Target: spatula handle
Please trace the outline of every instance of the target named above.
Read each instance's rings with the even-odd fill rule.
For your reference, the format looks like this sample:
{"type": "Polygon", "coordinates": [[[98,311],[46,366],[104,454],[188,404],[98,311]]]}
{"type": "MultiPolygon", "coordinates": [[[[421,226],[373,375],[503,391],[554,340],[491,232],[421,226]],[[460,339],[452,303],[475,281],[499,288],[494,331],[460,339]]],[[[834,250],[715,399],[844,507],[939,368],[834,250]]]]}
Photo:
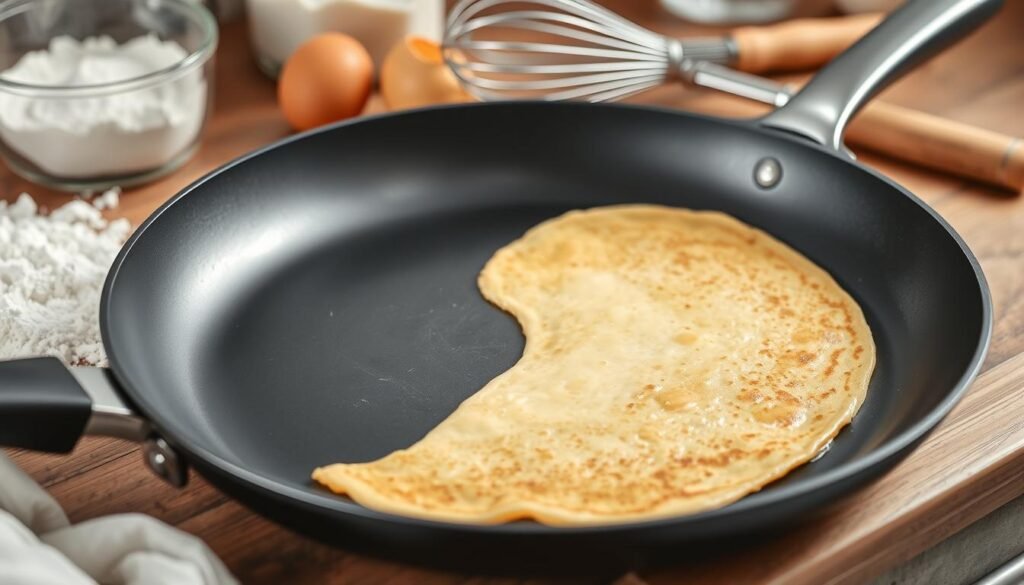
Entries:
{"type": "Polygon", "coordinates": [[[785,71],[800,71],[818,68],[846,49],[878,24],[883,17],[879,12],[845,17],[799,19],[768,26],[747,26],[734,29],[731,34],[736,49],[736,60],[733,66],[739,70],[751,73],[761,73],[785,71]]]}

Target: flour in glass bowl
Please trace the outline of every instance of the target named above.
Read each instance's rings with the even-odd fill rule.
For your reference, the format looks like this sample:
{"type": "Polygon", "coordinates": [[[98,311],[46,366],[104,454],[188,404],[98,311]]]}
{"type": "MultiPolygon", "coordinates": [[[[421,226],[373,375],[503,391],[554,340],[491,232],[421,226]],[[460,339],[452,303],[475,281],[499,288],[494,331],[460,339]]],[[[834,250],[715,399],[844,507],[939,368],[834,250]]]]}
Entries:
{"type": "Polygon", "coordinates": [[[101,209],[116,207],[119,193],[112,189],[92,201],[75,200],[47,214],[41,213],[35,201],[25,193],[12,203],[0,201],[0,360],[47,355],[57,356],[70,365],[107,365],[99,325],[99,312],[101,293],[107,272],[131,229],[127,220],[120,219],[109,222],[102,216],[101,209]]]}
{"type": "MultiPolygon", "coordinates": [[[[90,177],[123,175],[156,169],[184,154],[194,146],[205,116],[207,91],[200,68],[156,84],[125,92],[81,97],[32,97],[0,92],[0,134],[6,146],[51,175],[62,177],[90,177]]],[[[189,56],[179,44],[147,34],[119,44],[110,37],[93,37],[80,41],[66,35],[52,39],[47,49],[27,53],[12,67],[0,73],[0,79],[39,86],[73,87],[126,81],[173,66],[189,56]]]]}

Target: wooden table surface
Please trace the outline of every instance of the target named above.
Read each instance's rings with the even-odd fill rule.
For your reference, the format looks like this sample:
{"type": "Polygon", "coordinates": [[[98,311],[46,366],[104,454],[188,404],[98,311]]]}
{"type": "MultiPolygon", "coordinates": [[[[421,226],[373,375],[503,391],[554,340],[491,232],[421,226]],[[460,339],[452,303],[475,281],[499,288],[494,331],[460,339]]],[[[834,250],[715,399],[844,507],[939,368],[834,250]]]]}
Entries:
{"type": "MultiPolygon", "coordinates": [[[[729,555],[621,577],[621,583],[859,583],[907,560],[1024,492],[1024,401],[1017,397],[1024,387],[1024,199],[860,152],[860,160],[881,170],[926,200],[951,222],[977,254],[991,285],[997,313],[993,344],[982,374],[964,401],[921,448],[889,475],[782,538],[729,555]]],[[[359,556],[321,545],[271,524],[236,504],[194,475],[186,489],[172,489],[143,467],[136,445],[109,439],[85,439],[70,457],[12,451],[13,458],[64,505],[72,521],[123,512],[146,512],[203,538],[244,583],[519,583],[527,580],[499,579],[424,570],[359,556]]],[[[1024,2],[1012,1],[985,29],[891,88],[882,99],[1023,137],[1024,131],[1024,2]]],[[[288,130],[274,103],[274,84],[259,73],[251,60],[243,23],[226,25],[219,54],[215,112],[198,155],[181,170],[159,182],[125,192],[119,209],[112,213],[137,223],[182,186],[229,159],[286,135],[288,130]]],[[[761,109],[730,97],[666,86],[635,100],[730,116],[751,116],[761,109]]],[[[683,35],[701,31],[669,18],[652,1],[610,0],[605,4],[661,32],[683,35]]],[[[0,191],[6,199],[26,190],[51,209],[69,198],[27,183],[0,167],[0,191]]],[[[556,581],[579,583],[609,582],[620,575],[556,581]]],[[[382,109],[376,98],[368,109],[382,109]]],[[[531,584],[557,580],[531,579],[531,584]]]]}

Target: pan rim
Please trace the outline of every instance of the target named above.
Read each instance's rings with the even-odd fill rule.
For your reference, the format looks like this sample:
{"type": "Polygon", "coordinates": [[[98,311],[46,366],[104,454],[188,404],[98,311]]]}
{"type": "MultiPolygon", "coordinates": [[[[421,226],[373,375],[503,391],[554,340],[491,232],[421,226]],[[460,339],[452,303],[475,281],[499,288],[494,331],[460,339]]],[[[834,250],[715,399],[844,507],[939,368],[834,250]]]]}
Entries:
{"type": "Polygon", "coordinates": [[[955,229],[931,207],[904,187],[874,169],[862,165],[842,154],[791,134],[759,127],[756,120],[733,120],[657,106],[632,104],[595,104],[579,102],[539,102],[509,101],[471,104],[451,104],[397,112],[388,112],[340,122],[283,138],[235,159],[209,172],[182,189],[153,212],[135,231],[118,253],[105,280],[100,303],[100,326],[103,344],[114,376],[120,385],[119,391],[147,418],[163,438],[186,454],[186,461],[201,461],[201,466],[227,476],[234,483],[284,502],[331,515],[350,515],[365,520],[478,535],[579,536],[598,534],[617,534],[691,525],[743,515],[800,498],[862,475],[896,457],[928,435],[960,401],[979,373],[991,344],[993,317],[991,293],[987,280],[976,257],[955,229]],[[817,476],[801,479],[771,492],[754,492],[726,506],[694,514],[672,516],[641,521],[572,526],[554,526],[531,522],[485,525],[431,520],[377,511],[326,492],[319,494],[270,479],[222,458],[182,432],[174,432],[173,419],[163,420],[141,392],[137,391],[110,340],[112,292],[124,263],[148,228],[169,209],[205,183],[237,166],[290,143],[350,126],[376,121],[457,109],[496,109],[511,108],[621,109],[675,115],[767,133],[778,139],[790,141],[840,159],[892,187],[931,216],[957,244],[973,270],[981,297],[982,324],[977,346],[961,377],[935,408],[905,431],[887,440],[857,460],[846,462],[817,476]]]}

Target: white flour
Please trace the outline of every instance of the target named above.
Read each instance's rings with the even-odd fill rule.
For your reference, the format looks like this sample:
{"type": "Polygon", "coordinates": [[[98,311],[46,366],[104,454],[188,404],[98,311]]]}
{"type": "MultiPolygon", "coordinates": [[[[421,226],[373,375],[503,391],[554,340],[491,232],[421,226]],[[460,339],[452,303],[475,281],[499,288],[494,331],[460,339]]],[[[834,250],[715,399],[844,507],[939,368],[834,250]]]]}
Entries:
{"type": "Polygon", "coordinates": [[[117,207],[118,193],[114,189],[96,198],[93,204],[82,200],[73,201],[47,215],[41,215],[34,200],[24,193],[12,205],[0,200],[0,359],[49,355],[57,356],[69,364],[106,365],[99,327],[98,314],[102,287],[109,268],[131,229],[127,219],[106,222],[98,208],[117,207]]]}
{"type": "MultiPolygon", "coordinates": [[[[155,170],[192,147],[202,126],[206,105],[206,86],[199,69],[173,80],[131,91],[90,97],[58,98],[27,97],[0,92],[0,134],[6,145],[49,174],[61,177],[92,177],[118,175],[155,170]]],[[[47,50],[27,53],[14,66],[0,74],[4,79],[41,86],[81,86],[129,80],[174,65],[188,56],[178,43],[151,36],[138,37],[120,45],[109,37],[93,37],[81,41],[65,36],[54,38],[47,50]]]]}

